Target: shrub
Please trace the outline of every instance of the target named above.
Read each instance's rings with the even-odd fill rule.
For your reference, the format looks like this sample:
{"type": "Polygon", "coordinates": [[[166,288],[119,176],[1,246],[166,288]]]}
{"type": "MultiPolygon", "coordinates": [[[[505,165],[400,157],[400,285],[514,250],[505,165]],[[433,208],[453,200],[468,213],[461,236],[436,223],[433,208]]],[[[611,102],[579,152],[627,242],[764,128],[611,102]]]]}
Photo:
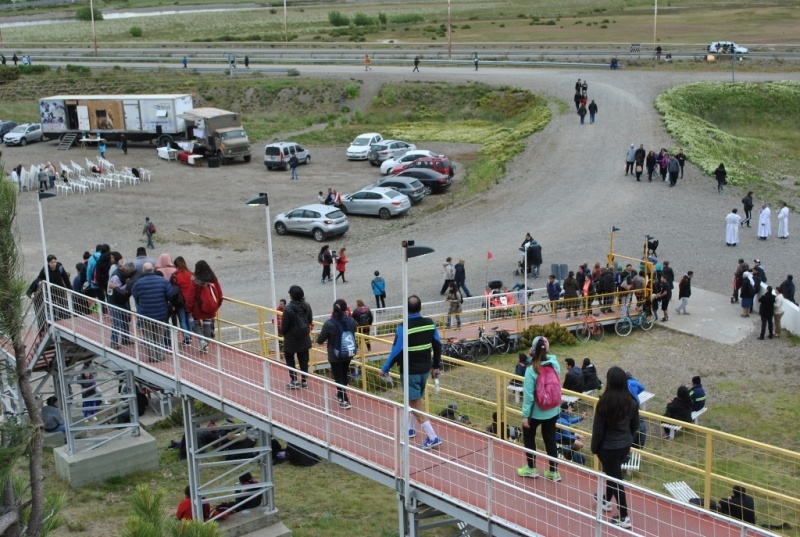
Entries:
{"type": "MultiPolygon", "coordinates": [[[[89,6],[84,6],[77,9],[75,13],[77,20],[82,21],[92,21],[92,11],[89,6]]],[[[94,20],[99,21],[103,20],[102,11],[98,9],[94,9],[94,20]]]]}
{"type": "Polygon", "coordinates": [[[501,23],[499,26],[500,28],[504,28],[506,26],[505,23],[501,23]]]}
{"type": "Polygon", "coordinates": [[[51,71],[50,67],[46,65],[21,65],[17,67],[21,75],[22,74],[42,74],[47,73],[51,71]]]}
{"type": "Polygon", "coordinates": [[[333,11],[328,14],[328,19],[331,25],[337,27],[345,26],[349,26],[351,20],[347,16],[337,11],[333,11]]]}
{"type": "Polygon", "coordinates": [[[375,19],[374,19],[363,13],[356,13],[354,17],[353,21],[356,26],[370,26],[375,24],[375,19]]]}
{"type": "Polygon", "coordinates": [[[410,14],[400,14],[390,17],[390,22],[397,24],[412,24],[421,22],[425,22],[425,17],[420,14],[410,14]]]}
{"type": "Polygon", "coordinates": [[[0,85],[17,80],[20,75],[19,69],[14,67],[9,66],[0,66],[0,85]]]}
{"type": "Polygon", "coordinates": [[[275,8],[271,8],[269,11],[270,14],[277,14],[277,9],[275,8]]]}
{"type": "Polygon", "coordinates": [[[530,348],[533,339],[538,336],[543,336],[547,338],[551,345],[558,344],[566,346],[574,346],[578,344],[578,340],[575,337],[566,327],[562,326],[555,322],[547,324],[531,326],[522,332],[521,341],[522,348],[530,348]]]}
{"type": "MultiPolygon", "coordinates": [[[[88,74],[92,71],[89,67],[80,65],[67,64],[65,68],[67,72],[86,74],[88,74]]],[[[119,66],[115,66],[116,69],[119,69],[119,66]]]]}
{"type": "Polygon", "coordinates": [[[355,83],[349,83],[345,88],[346,93],[348,99],[354,99],[358,98],[360,91],[359,85],[355,83]]]}
{"type": "Polygon", "coordinates": [[[380,24],[385,25],[387,24],[387,17],[385,13],[379,13],[378,15],[378,19],[380,23],[380,24]]]}
{"type": "Polygon", "coordinates": [[[142,37],[143,33],[143,31],[141,27],[136,26],[129,28],[129,32],[132,37],[138,38],[142,37]]]}
{"type": "Polygon", "coordinates": [[[556,25],[556,21],[554,20],[550,20],[543,24],[548,25],[554,26],[556,25]]]}

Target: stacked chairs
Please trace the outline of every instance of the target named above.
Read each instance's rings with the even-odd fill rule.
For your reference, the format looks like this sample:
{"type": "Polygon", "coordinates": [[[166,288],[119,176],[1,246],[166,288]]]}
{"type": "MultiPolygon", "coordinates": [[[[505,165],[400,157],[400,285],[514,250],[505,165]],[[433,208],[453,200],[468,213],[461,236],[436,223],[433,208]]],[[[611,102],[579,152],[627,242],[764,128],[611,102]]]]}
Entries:
{"type": "Polygon", "coordinates": [[[105,171],[107,171],[113,173],[116,171],[114,164],[102,157],[99,157],[98,160],[99,163],[101,168],[105,171]]]}
{"type": "MultiPolygon", "coordinates": [[[[127,185],[135,186],[141,181],[152,181],[152,174],[148,169],[138,168],[135,173],[131,168],[125,167],[118,170],[111,162],[104,158],[97,159],[97,164],[86,157],[86,168],[71,160],[68,165],[59,161],[60,173],[55,186],[57,193],[67,195],[79,192],[85,195],[90,191],[98,191],[114,187],[120,189],[127,185]],[[102,170],[102,172],[93,171],[93,168],[102,170]]],[[[41,165],[31,165],[30,169],[22,169],[20,180],[21,188],[33,191],[38,188],[38,171],[41,165]]]]}

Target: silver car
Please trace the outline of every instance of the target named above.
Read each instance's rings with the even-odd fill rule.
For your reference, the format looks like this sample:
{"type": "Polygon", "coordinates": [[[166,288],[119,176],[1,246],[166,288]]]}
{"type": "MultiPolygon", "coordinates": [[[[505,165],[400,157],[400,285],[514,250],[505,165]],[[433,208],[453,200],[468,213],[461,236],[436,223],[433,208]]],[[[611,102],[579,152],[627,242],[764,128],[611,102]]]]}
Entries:
{"type": "Polygon", "coordinates": [[[418,180],[414,178],[394,177],[387,177],[378,181],[375,186],[390,188],[408,196],[412,204],[419,202],[431,191],[418,180]]]}
{"type": "Polygon", "coordinates": [[[277,215],[274,221],[274,227],[278,235],[285,235],[289,233],[295,233],[312,235],[316,241],[322,242],[326,239],[346,233],[349,228],[349,222],[346,215],[336,207],[320,204],[309,204],[281,214],[277,215]]]}
{"type": "Polygon", "coordinates": [[[383,161],[400,157],[409,151],[416,150],[416,145],[397,140],[384,140],[377,143],[371,144],[367,157],[370,163],[374,166],[380,165],[383,161]]]}
{"type": "Polygon", "coordinates": [[[385,220],[389,218],[407,213],[411,206],[409,197],[390,188],[371,186],[359,191],[342,197],[342,209],[347,214],[376,215],[385,220]]]}
{"type": "Polygon", "coordinates": [[[5,135],[3,139],[6,145],[17,145],[24,146],[33,141],[43,141],[43,132],[40,124],[23,124],[16,127],[5,135]]]}

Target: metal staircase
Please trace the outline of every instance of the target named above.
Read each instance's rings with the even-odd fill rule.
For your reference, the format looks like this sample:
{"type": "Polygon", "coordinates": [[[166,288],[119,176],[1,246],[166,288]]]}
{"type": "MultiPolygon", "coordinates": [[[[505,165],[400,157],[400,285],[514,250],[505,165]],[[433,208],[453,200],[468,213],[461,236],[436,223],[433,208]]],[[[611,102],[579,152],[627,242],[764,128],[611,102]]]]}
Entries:
{"type": "Polygon", "coordinates": [[[64,151],[68,150],[73,146],[76,139],[78,135],[75,133],[68,133],[63,136],[60,140],[57,150],[64,150],[64,151]]]}

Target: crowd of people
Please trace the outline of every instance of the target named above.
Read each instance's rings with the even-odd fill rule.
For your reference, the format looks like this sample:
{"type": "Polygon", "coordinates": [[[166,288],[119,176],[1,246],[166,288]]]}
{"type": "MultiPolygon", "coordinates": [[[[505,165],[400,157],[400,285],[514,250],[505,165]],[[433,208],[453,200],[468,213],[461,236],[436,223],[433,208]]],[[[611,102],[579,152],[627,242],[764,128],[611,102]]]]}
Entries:
{"type": "Polygon", "coordinates": [[[633,142],[625,153],[625,175],[631,174],[635,176],[637,182],[641,181],[642,177],[646,171],[648,182],[652,182],[654,175],[660,176],[663,182],[669,182],[670,187],[676,186],[678,179],[684,178],[684,170],[687,157],[684,151],[680,149],[672,156],[666,148],[661,148],[657,155],[654,150],[647,151],[641,143],[637,149],[633,142]]]}

